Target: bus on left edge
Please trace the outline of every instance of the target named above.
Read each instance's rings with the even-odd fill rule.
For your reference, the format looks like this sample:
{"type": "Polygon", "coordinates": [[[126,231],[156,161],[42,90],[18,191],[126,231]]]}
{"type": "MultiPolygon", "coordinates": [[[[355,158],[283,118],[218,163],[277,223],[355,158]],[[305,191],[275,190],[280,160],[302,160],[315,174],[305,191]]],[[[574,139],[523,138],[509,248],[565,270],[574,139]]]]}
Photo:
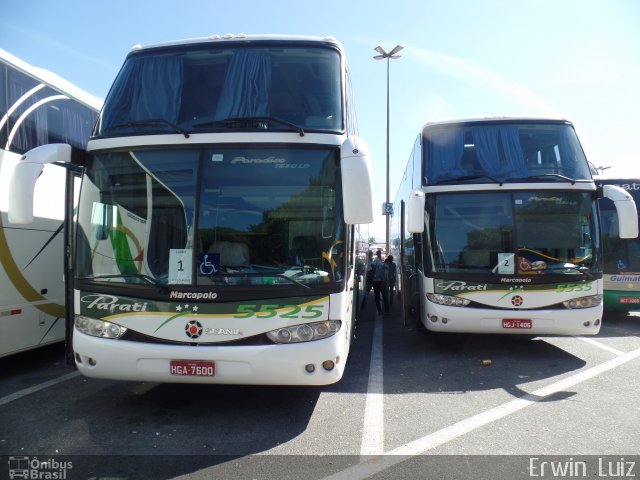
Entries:
{"type": "Polygon", "coordinates": [[[63,244],[65,209],[65,171],[53,165],[44,168],[33,198],[34,222],[28,226],[8,223],[9,183],[14,170],[24,153],[38,146],[53,143],[65,143],[81,154],[85,150],[102,102],[49,71],[34,67],[0,48],[0,340],[0,357],[61,341],[65,338],[65,309],[63,244]]]}

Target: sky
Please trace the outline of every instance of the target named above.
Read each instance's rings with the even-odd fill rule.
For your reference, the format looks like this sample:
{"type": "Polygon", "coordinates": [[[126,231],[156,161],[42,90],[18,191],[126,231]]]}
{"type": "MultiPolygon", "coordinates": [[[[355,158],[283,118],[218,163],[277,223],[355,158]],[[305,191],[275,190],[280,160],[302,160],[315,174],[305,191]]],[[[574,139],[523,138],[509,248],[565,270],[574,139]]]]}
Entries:
{"type": "Polygon", "coordinates": [[[327,0],[306,2],[285,0],[236,0],[229,2],[214,0],[95,1],[87,0],[0,0],[0,47],[29,64],[49,70],[100,99],[104,99],[131,46],[227,33],[329,35],[336,37],[346,49],[355,96],[360,136],[369,144],[374,172],[374,223],[365,229],[366,236],[385,242],[385,228],[382,205],[386,200],[386,94],[387,90],[386,61],[373,60],[378,44],[388,51],[402,44],[401,58],[390,61],[389,93],[390,97],[389,128],[390,199],[392,203],[416,136],[425,123],[444,119],[501,114],[561,116],[573,121],[588,159],[610,177],[640,177],[640,156],[635,145],[640,123],[637,113],[640,95],[640,0],[396,0],[387,4],[365,0],[327,0]]]}

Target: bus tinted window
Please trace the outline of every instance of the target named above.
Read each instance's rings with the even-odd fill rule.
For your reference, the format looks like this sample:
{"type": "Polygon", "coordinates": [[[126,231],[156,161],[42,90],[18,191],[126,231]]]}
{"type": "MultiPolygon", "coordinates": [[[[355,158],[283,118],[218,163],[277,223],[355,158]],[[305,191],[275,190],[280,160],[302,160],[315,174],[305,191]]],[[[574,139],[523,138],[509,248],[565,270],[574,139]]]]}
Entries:
{"type": "Polygon", "coordinates": [[[194,132],[224,129],[290,129],[286,122],[305,129],[340,131],[344,129],[339,52],[331,48],[226,46],[222,48],[199,48],[180,52],[152,49],[142,54],[132,54],[126,61],[107,98],[104,111],[96,132],[97,136],[136,133],[146,134],[183,129],[194,132]],[[244,123],[228,121],[242,119],[244,123]]]}
{"type": "Polygon", "coordinates": [[[531,177],[562,180],[561,176],[573,179],[592,179],[588,165],[573,128],[566,124],[560,122],[543,124],[530,123],[501,123],[460,125],[448,124],[425,128],[424,156],[425,160],[424,171],[427,184],[436,184],[441,182],[462,181],[486,183],[489,177],[495,181],[516,180],[525,180],[531,177]]]}
{"type": "Polygon", "coordinates": [[[7,96],[6,110],[3,114],[4,123],[1,132],[2,147],[16,153],[23,153],[38,146],[50,143],[67,143],[76,148],[85,149],[97,114],[91,109],[16,69],[8,69],[6,77],[7,86],[3,90],[7,96]],[[5,118],[7,112],[11,113],[5,118]]]}
{"type": "MultiPolygon", "coordinates": [[[[6,73],[7,68],[4,64],[0,63],[0,119],[4,118],[8,108],[7,102],[6,73]]],[[[5,145],[7,136],[6,129],[0,127],[0,145],[5,145]]]]}

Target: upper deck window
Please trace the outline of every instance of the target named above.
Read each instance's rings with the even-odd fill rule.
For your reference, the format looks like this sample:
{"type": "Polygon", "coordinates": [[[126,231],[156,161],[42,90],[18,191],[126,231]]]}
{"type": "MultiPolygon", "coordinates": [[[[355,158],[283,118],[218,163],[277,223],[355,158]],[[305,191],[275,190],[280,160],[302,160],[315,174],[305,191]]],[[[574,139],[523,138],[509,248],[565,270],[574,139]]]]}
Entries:
{"type": "Polygon", "coordinates": [[[460,182],[487,183],[497,181],[510,181],[571,180],[592,179],[587,162],[572,126],[563,122],[501,123],[478,122],[473,124],[460,124],[442,125],[426,127],[424,131],[424,182],[429,185],[444,183],[460,182]]]}
{"type": "Polygon", "coordinates": [[[74,99],[68,94],[44,83],[39,79],[25,73],[9,64],[0,64],[0,148],[16,153],[22,154],[33,148],[50,143],[67,143],[76,148],[85,149],[92,129],[97,117],[97,111],[74,99]]]}
{"type": "Polygon", "coordinates": [[[226,45],[188,48],[182,47],[155,49],[132,54],[128,57],[107,98],[102,115],[95,132],[95,136],[111,136],[127,134],[171,133],[180,130],[194,133],[232,129],[290,129],[295,128],[340,131],[344,130],[341,64],[340,53],[335,49],[324,47],[280,45],[258,46],[254,44],[226,45]]]}

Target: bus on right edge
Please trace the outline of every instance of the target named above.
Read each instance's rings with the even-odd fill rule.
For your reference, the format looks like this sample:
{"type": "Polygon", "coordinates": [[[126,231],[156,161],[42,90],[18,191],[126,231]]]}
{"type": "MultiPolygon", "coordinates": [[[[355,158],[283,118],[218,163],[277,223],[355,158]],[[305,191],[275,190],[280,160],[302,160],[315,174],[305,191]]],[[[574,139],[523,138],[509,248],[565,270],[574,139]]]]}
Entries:
{"type": "MultiPolygon", "coordinates": [[[[625,239],[618,238],[618,220],[615,208],[612,201],[603,197],[600,202],[603,255],[604,310],[612,312],[628,312],[634,310],[640,310],[640,242],[639,238],[625,239]]],[[[612,185],[622,188],[632,196],[637,205],[640,200],[640,179],[597,179],[595,184],[599,187],[606,185],[612,185]]]]}
{"type": "Polygon", "coordinates": [[[418,135],[395,201],[391,241],[399,272],[399,283],[405,316],[412,313],[419,325],[436,332],[489,333],[540,335],[596,335],[601,327],[603,311],[603,265],[599,207],[598,200],[605,197],[613,201],[617,214],[620,238],[635,238],[638,234],[638,219],[635,203],[629,193],[617,186],[607,185],[597,188],[572,123],[562,118],[493,117],[446,121],[426,124],[418,135]]]}

